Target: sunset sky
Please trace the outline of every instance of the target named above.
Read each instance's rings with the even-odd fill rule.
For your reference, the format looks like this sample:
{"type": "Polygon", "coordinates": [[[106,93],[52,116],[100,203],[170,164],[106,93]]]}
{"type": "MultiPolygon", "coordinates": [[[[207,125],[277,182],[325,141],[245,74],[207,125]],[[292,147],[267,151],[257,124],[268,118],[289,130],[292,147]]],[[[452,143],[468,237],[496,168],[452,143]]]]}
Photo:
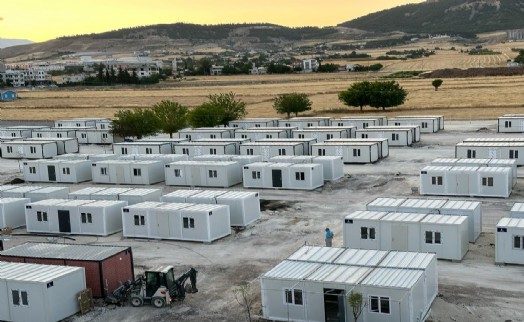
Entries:
{"type": "Polygon", "coordinates": [[[11,1],[2,1],[2,9],[0,13],[0,38],[18,38],[43,41],[66,35],[97,33],[121,28],[152,24],[181,22],[205,24],[256,22],[265,22],[288,26],[331,26],[370,13],[408,3],[418,3],[424,0],[326,0],[322,1],[304,0],[266,0],[262,1],[236,0],[152,0],[148,1],[138,0],[93,0],[87,1],[65,0],[13,0],[11,1]]]}

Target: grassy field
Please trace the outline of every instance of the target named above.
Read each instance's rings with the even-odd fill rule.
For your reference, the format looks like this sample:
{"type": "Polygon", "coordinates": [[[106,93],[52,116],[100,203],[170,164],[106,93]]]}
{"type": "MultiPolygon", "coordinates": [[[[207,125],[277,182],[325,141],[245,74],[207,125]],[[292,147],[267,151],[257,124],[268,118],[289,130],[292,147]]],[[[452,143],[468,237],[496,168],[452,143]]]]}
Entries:
{"type": "MultiPolygon", "coordinates": [[[[173,100],[190,107],[196,106],[205,101],[207,95],[232,91],[240,98],[246,102],[249,117],[277,116],[272,107],[272,99],[278,94],[292,92],[304,92],[309,94],[313,104],[313,110],[308,114],[338,116],[360,112],[354,108],[346,108],[338,99],[337,93],[347,88],[353,82],[365,79],[376,79],[397,71],[408,70],[431,70],[443,68],[455,68],[504,66],[509,56],[513,57],[517,53],[511,52],[510,44],[500,44],[485,47],[497,51],[501,51],[501,55],[472,56],[459,52],[460,48],[449,50],[451,43],[427,43],[426,47],[431,49],[438,46],[446,50],[438,50],[437,54],[424,59],[401,61],[394,60],[381,62],[386,66],[381,73],[350,73],[234,76],[212,77],[191,77],[181,81],[171,81],[156,87],[67,89],[45,90],[22,90],[18,92],[19,99],[13,102],[0,103],[1,119],[52,119],[78,117],[112,117],[116,111],[125,108],[148,107],[162,100],[173,100]]],[[[392,116],[404,114],[443,114],[449,119],[484,119],[495,118],[504,113],[524,113],[524,77],[479,77],[481,78],[445,79],[439,91],[435,91],[431,85],[431,79],[400,79],[399,83],[408,91],[408,100],[404,105],[387,110],[387,115],[392,116]]],[[[384,114],[383,111],[367,107],[364,112],[384,114]]],[[[376,59],[371,61],[359,61],[362,65],[377,63],[376,59]]],[[[381,55],[382,51],[374,51],[373,56],[381,55]]],[[[341,64],[348,61],[335,61],[341,64]]],[[[394,48],[401,51],[405,48],[394,48]]]]}

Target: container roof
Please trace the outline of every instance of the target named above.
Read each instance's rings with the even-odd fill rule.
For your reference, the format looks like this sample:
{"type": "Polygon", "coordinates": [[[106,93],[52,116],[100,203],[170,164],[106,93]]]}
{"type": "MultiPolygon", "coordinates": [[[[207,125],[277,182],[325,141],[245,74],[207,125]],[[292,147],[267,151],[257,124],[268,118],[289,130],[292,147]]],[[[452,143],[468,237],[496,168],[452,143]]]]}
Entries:
{"type": "Polygon", "coordinates": [[[394,207],[398,207],[407,199],[403,198],[397,198],[383,197],[379,197],[368,203],[367,206],[379,206],[394,207]]]}
{"type": "Polygon", "coordinates": [[[163,204],[165,203],[161,202],[151,201],[147,201],[145,202],[139,203],[132,205],[127,206],[124,208],[131,209],[148,209],[158,207],[163,204]]]}
{"type": "Polygon", "coordinates": [[[356,266],[339,265],[331,264],[324,264],[308,276],[306,280],[312,281],[327,282],[350,284],[354,285],[360,283],[370,271],[374,270],[370,267],[356,266]]]}
{"type": "Polygon", "coordinates": [[[141,196],[149,194],[161,192],[163,190],[159,189],[155,189],[141,188],[134,188],[132,189],[119,194],[122,196],[141,196]]]}
{"type": "Polygon", "coordinates": [[[260,197],[258,192],[246,191],[228,191],[223,194],[216,197],[218,201],[218,199],[241,199],[254,197],[256,198],[260,197]]]}
{"type": "Polygon", "coordinates": [[[204,190],[176,190],[172,192],[165,195],[163,196],[184,197],[190,196],[196,194],[197,194],[203,191],[204,190]]]}
{"type": "Polygon", "coordinates": [[[420,170],[422,171],[448,171],[453,167],[449,166],[433,166],[429,165],[431,166],[425,166],[425,167],[420,170]]]}
{"type": "Polygon", "coordinates": [[[50,186],[48,187],[43,187],[43,188],[31,191],[29,192],[32,193],[48,193],[52,192],[65,190],[69,191],[69,188],[67,187],[60,187],[50,186]]]}
{"type": "Polygon", "coordinates": [[[517,228],[524,229],[524,218],[501,218],[497,225],[497,227],[504,227],[517,228]]]}
{"type": "Polygon", "coordinates": [[[313,144],[313,147],[330,146],[371,146],[376,145],[379,143],[377,142],[367,142],[347,141],[342,141],[330,142],[328,141],[330,140],[322,142],[313,144]]]}
{"type": "Polygon", "coordinates": [[[154,207],[153,211],[169,211],[178,210],[192,206],[196,205],[192,203],[165,203],[155,208],[154,207]]]}
{"type": "Polygon", "coordinates": [[[350,219],[369,220],[379,220],[388,214],[387,212],[369,211],[356,211],[352,213],[346,216],[345,215],[345,219],[350,219]]]}
{"type": "Polygon", "coordinates": [[[230,207],[226,205],[210,204],[196,204],[194,205],[183,209],[186,211],[207,211],[205,212],[213,211],[224,208],[228,208],[230,207]]]}
{"type": "Polygon", "coordinates": [[[9,193],[14,192],[27,192],[41,189],[44,187],[40,186],[19,186],[8,190],[9,193]]]}
{"type": "Polygon", "coordinates": [[[478,172],[491,173],[511,173],[512,171],[512,169],[508,167],[482,167],[477,170],[478,172]]]}
{"type": "Polygon", "coordinates": [[[524,138],[512,137],[514,138],[467,138],[462,141],[464,142],[520,142],[524,141],[524,138]]]}
{"type": "Polygon", "coordinates": [[[388,252],[389,251],[376,250],[350,249],[345,249],[343,253],[333,262],[339,264],[351,265],[360,266],[375,266],[379,264],[388,252]]]}
{"type": "Polygon", "coordinates": [[[454,225],[463,223],[463,222],[468,220],[468,216],[464,216],[442,215],[436,215],[430,214],[425,216],[421,222],[424,223],[442,224],[445,225],[454,225]]]}
{"type": "Polygon", "coordinates": [[[447,165],[449,164],[450,165],[454,164],[460,159],[452,158],[438,158],[431,161],[431,163],[432,165],[440,163],[441,164],[443,163],[447,165]]]}
{"type": "Polygon", "coordinates": [[[266,278],[287,279],[295,279],[300,280],[304,279],[320,267],[322,264],[317,263],[294,261],[284,260],[262,276],[266,278]]]}
{"type": "Polygon", "coordinates": [[[236,165],[239,163],[232,161],[176,161],[168,164],[171,166],[183,165],[187,165],[204,166],[206,165],[211,166],[223,166],[236,165]]]}
{"type": "Polygon", "coordinates": [[[93,192],[92,194],[95,195],[111,195],[120,194],[131,190],[133,188],[109,188],[102,190],[93,192]]]}
{"type": "Polygon", "coordinates": [[[524,203],[514,203],[514,204],[511,209],[510,212],[524,212],[524,203]]]}
{"type": "Polygon", "coordinates": [[[70,193],[70,195],[83,194],[92,194],[96,192],[99,192],[109,188],[95,187],[88,187],[70,193]]]}
{"type": "Polygon", "coordinates": [[[113,206],[118,205],[122,207],[128,206],[126,201],[114,200],[94,200],[93,202],[87,203],[80,206],[80,208],[85,208],[83,207],[90,208],[101,208],[113,206]]]}
{"type": "Polygon", "coordinates": [[[322,247],[316,246],[303,246],[296,251],[287,258],[289,260],[295,260],[312,262],[329,263],[333,263],[335,259],[339,256],[344,252],[343,248],[322,247]]]}
{"type": "Polygon", "coordinates": [[[441,209],[466,210],[473,210],[477,208],[482,206],[482,203],[477,201],[461,200],[449,200],[441,207],[441,209]]]}
{"type": "Polygon", "coordinates": [[[46,200],[41,200],[36,202],[32,202],[27,205],[35,206],[39,206],[39,205],[43,206],[47,206],[59,204],[71,200],[69,199],[44,199],[46,200]]]}
{"type": "Polygon", "coordinates": [[[96,201],[94,200],[90,200],[72,199],[68,199],[56,204],[56,206],[63,207],[77,207],[82,205],[91,204],[96,201]]]}
{"type": "Polygon", "coordinates": [[[377,266],[381,267],[398,268],[421,269],[426,269],[434,259],[436,262],[436,255],[432,253],[403,252],[397,251],[390,251],[377,266]]]}
{"type": "Polygon", "coordinates": [[[227,191],[215,190],[204,190],[196,194],[189,196],[191,198],[215,198],[225,193],[227,191]]]}
{"type": "Polygon", "coordinates": [[[62,259],[77,260],[96,261],[103,260],[121,252],[129,248],[130,247],[94,245],[70,244],[44,243],[28,242],[17,246],[16,246],[0,252],[0,256],[11,256],[37,258],[49,258],[62,259]]]}
{"type": "Polygon", "coordinates": [[[0,204],[7,204],[9,203],[23,201],[27,203],[31,201],[30,200],[29,198],[0,198],[0,204]]]}
{"type": "Polygon", "coordinates": [[[434,209],[438,209],[442,207],[447,201],[447,199],[420,199],[412,198],[414,199],[409,198],[402,203],[400,207],[413,208],[434,209]]]}
{"type": "Polygon", "coordinates": [[[261,141],[253,142],[247,142],[242,144],[242,146],[295,146],[300,145],[303,143],[301,142],[296,142],[284,141],[286,142],[265,141],[259,140],[261,141]]]}
{"type": "Polygon", "coordinates": [[[406,222],[419,222],[426,216],[428,215],[425,214],[413,213],[400,213],[392,212],[390,213],[389,213],[380,220],[385,221],[406,222]]]}
{"type": "Polygon", "coordinates": [[[33,264],[22,263],[0,262],[0,280],[21,281],[19,282],[47,283],[53,281],[53,280],[77,271],[84,270],[80,267],[33,264]]]}
{"type": "Polygon", "coordinates": [[[463,146],[470,147],[468,146],[475,147],[519,147],[524,146],[524,142],[518,141],[516,142],[466,142],[458,143],[455,145],[459,146],[463,146]]]}
{"type": "Polygon", "coordinates": [[[0,191],[5,191],[16,188],[18,186],[12,185],[0,185],[0,191]]]}
{"type": "Polygon", "coordinates": [[[375,268],[361,283],[362,285],[379,287],[396,288],[401,288],[408,289],[412,287],[423,275],[423,271],[417,270],[400,269],[390,268],[375,268]]]}

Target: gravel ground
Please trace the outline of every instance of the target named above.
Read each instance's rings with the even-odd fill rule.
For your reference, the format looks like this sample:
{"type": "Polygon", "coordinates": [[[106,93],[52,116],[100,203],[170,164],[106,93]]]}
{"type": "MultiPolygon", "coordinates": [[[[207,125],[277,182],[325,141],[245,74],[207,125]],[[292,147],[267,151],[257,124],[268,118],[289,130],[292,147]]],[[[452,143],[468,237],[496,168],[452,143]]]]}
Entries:
{"type": "MultiPolygon", "coordinates": [[[[334,246],[342,246],[342,218],[352,211],[365,209],[365,204],[379,196],[411,196],[411,187],[418,187],[418,171],[433,159],[440,157],[454,157],[454,144],[467,137],[513,137],[522,135],[508,134],[496,134],[496,121],[447,121],[445,130],[435,134],[422,134],[422,141],[411,148],[391,148],[389,157],[372,165],[345,165],[345,178],[313,191],[262,190],[261,198],[267,201],[259,221],[246,229],[210,244],[123,238],[120,233],[105,238],[74,236],[76,243],[132,246],[137,273],[156,265],[175,265],[177,274],[181,274],[191,267],[198,269],[198,293],[188,295],[185,301],[163,309],[155,309],[149,306],[139,308],[125,307],[98,307],[87,315],[71,317],[69,321],[171,321],[175,319],[182,321],[235,321],[246,320],[245,310],[235,299],[235,290],[243,283],[250,285],[248,294],[254,301],[252,313],[256,319],[261,319],[260,288],[258,278],[303,244],[323,245],[323,227],[330,226],[335,234],[334,246]]],[[[512,204],[524,197],[524,184],[519,181],[509,199],[472,198],[483,202],[483,232],[476,244],[470,244],[470,250],[461,263],[439,260],[439,297],[435,300],[430,317],[431,321],[524,321],[524,315],[522,279],[524,267],[494,265],[494,226],[500,218],[506,216],[512,204]]],[[[20,176],[18,161],[0,160],[0,175],[4,182],[20,176]]],[[[45,241],[42,237],[15,236],[5,243],[8,247],[28,241],[45,241]]],[[[82,146],[81,153],[104,153],[108,148],[93,146],[82,146]]],[[[71,190],[77,190],[90,184],[70,185],[71,190]]],[[[176,188],[156,185],[167,193],[176,188]]],[[[524,176],[523,169],[519,169],[519,177],[524,176]]],[[[14,233],[25,233],[22,228],[14,233]]],[[[239,186],[232,189],[243,189],[239,186]]]]}

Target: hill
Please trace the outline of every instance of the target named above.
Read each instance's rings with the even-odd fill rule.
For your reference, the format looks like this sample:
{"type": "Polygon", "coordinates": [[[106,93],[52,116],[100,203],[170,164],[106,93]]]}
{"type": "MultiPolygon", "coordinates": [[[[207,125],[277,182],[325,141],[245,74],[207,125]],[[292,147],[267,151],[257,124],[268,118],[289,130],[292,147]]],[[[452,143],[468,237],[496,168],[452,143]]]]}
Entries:
{"type": "Polygon", "coordinates": [[[3,48],[12,47],[10,46],[24,45],[33,43],[32,41],[24,39],[12,39],[0,38],[0,49],[3,48]]]}
{"type": "Polygon", "coordinates": [[[523,28],[524,6],[524,1],[520,0],[429,0],[419,4],[409,4],[374,13],[340,24],[340,26],[378,32],[385,32],[400,31],[408,33],[451,34],[462,34],[488,32],[492,31],[523,28]]]}

